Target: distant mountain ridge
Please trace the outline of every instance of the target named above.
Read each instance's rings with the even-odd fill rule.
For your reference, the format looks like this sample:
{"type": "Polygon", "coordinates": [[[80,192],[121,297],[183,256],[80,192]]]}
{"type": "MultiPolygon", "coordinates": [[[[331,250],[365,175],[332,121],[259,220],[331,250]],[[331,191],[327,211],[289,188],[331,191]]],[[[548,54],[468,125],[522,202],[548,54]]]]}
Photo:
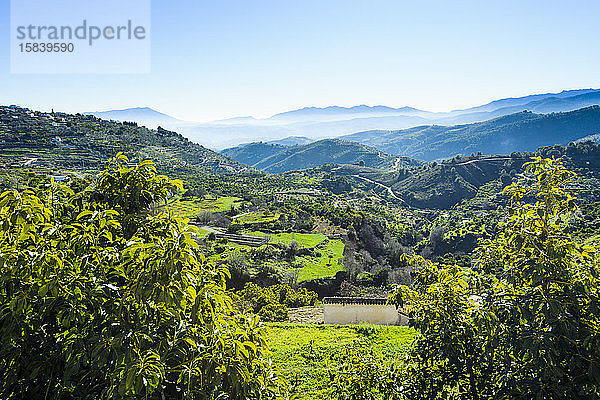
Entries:
{"type": "Polygon", "coordinates": [[[270,172],[282,172],[295,169],[301,169],[328,163],[338,163],[353,164],[364,159],[367,166],[379,168],[382,161],[372,157],[378,152],[382,154],[409,157],[413,159],[429,161],[451,158],[459,154],[466,155],[480,152],[484,154],[509,154],[516,151],[533,151],[542,146],[565,145],[583,138],[597,141],[597,132],[600,132],[600,106],[593,106],[563,113],[540,114],[524,111],[491,119],[481,122],[448,126],[438,125],[424,125],[402,130],[375,130],[360,132],[339,137],[340,142],[355,142],[354,146],[347,144],[343,146],[323,145],[332,141],[323,140],[303,145],[284,146],[276,142],[256,142],[225,149],[221,153],[239,162],[270,172]],[[371,155],[365,158],[366,153],[371,155]]]}
{"type": "Polygon", "coordinates": [[[482,122],[452,126],[428,125],[406,129],[386,131],[378,130],[361,132],[340,137],[342,139],[353,141],[377,148],[391,154],[402,155],[429,161],[451,157],[455,155],[482,152],[486,154],[509,154],[514,151],[533,151],[538,147],[557,144],[565,144],[600,131],[600,106],[592,106],[573,111],[547,114],[538,114],[526,111],[508,115],[482,122]]]}
{"type": "Polygon", "coordinates": [[[483,105],[470,108],[450,111],[452,113],[459,113],[481,111],[491,111],[509,107],[526,105],[526,104],[550,98],[567,98],[593,92],[599,92],[600,89],[594,89],[590,88],[588,89],[582,89],[566,90],[556,93],[549,93],[529,95],[517,97],[506,98],[492,101],[483,105]]]}
{"type": "Polygon", "coordinates": [[[181,124],[186,122],[154,110],[148,107],[135,107],[126,109],[103,111],[86,112],[84,115],[93,115],[99,118],[107,120],[113,120],[122,122],[127,121],[136,122],[149,128],[156,128],[159,126],[167,127],[175,124],[181,124]]]}
{"type": "Polygon", "coordinates": [[[273,115],[269,120],[287,120],[285,119],[296,120],[305,118],[312,120],[330,120],[342,117],[346,119],[350,116],[355,118],[362,117],[393,116],[391,115],[428,115],[432,113],[407,106],[398,108],[379,105],[377,106],[368,106],[363,104],[358,106],[349,107],[331,106],[321,108],[317,107],[305,107],[301,109],[289,111],[273,115]]]}
{"type": "Polygon", "coordinates": [[[91,113],[101,118],[123,121],[134,121],[150,127],[158,126],[179,132],[191,140],[214,149],[222,149],[256,141],[271,142],[293,136],[305,137],[311,140],[339,137],[359,132],[374,130],[397,130],[408,129],[426,125],[438,125],[449,126],[481,122],[527,110],[537,113],[566,112],[594,105],[600,105],[600,89],[577,89],[553,93],[537,94],[520,97],[500,99],[479,106],[446,112],[430,112],[407,106],[397,108],[385,106],[374,106],[362,105],[351,107],[332,106],[326,107],[307,107],[276,114],[268,118],[238,117],[203,123],[182,121],[147,108],[132,109],[98,112],[91,113]]]}

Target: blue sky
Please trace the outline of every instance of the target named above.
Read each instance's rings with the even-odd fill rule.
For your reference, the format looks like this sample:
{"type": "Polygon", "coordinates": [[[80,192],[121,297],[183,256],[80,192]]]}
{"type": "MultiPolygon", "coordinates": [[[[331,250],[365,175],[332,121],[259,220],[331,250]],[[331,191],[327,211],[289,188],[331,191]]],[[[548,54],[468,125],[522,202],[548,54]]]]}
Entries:
{"type": "Polygon", "coordinates": [[[152,61],[150,74],[36,75],[11,74],[9,54],[9,0],[0,0],[0,103],[74,112],[147,106],[183,119],[201,121],[241,115],[268,116],[278,112],[308,106],[379,104],[397,107],[407,105],[434,111],[443,111],[477,105],[499,98],[576,88],[600,87],[600,25],[596,22],[600,11],[600,1],[399,1],[359,0],[200,1],[196,0],[152,1],[152,61]]]}

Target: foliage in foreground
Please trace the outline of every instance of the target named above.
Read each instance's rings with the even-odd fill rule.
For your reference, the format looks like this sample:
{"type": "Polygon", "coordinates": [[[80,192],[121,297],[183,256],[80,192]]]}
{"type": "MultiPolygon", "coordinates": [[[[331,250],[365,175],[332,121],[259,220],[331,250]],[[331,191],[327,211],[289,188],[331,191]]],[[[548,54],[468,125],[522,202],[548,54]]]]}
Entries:
{"type": "Polygon", "coordinates": [[[335,366],[330,368],[330,387],[327,392],[331,398],[341,400],[393,400],[402,399],[402,372],[403,368],[401,360],[385,357],[382,353],[371,347],[367,346],[360,340],[343,349],[337,356],[335,366]]]}
{"type": "Polygon", "coordinates": [[[320,325],[271,323],[268,330],[269,342],[273,350],[273,361],[280,369],[289,383],[290,393],[295,399],[314,400],[342,397],[342,393],[347,393],[359,387],[354,381],[360,380],[363,389],[368,386],[367,390],[359,393],[374,393],[380,388],[378,384],[391,378],[379,373],[392,365],[400,365],[403,355],[408,351],[416,332],[411,328],[404,326],[348,325],[320,325]],[[364,373],[359,375],[354,373],[351,365],[357,365],[364,373]],[[373,377],[372,381],[363,378],[367,375],[373,377]],[[347,384],[347,378],[353,379],[352,383],[347,384]]]}
{"type": "Polygon", "coordinates": [[[508,398],[547,399],[598,398],[600,394],[600,261],[596,249],[573,240],[564,230],[565,223],[576,207],[569,189],[575,175],[564,168],[560,160],[536,158],[525,166],[532,180],[525,186],[514,184],[504,189],[512,198],[509,217],[496,238],[484,241],[477,251],[475,267],[441,266],[419,257],[411,258],[418,271],[414,288],[400,287],[391,298],[408,311],[413,325],[420,332],[401,380],[402,396],[413,399],[455,398],[459,399],[504,399],[508,398]]]}
{"type": "Polygon", "coordinates": [[[197,250],[193,228],[185,221],[163,213],[153,215],[150,211],[152,205],[164,199],[178,182],[156,174],[153,164],[147,160],[130,168],[125,157],[119,154],[92,185],[76,195],[67,187],[55,184],[37,192],[6,191],[0,197],[0,398],[48,398],[63,399],[130,398],[265,399],[277,397],[282,387],[282,381],[273,369],[266,349],[264,328],[256,318],[237,313],[225,291],[226,269],[213,267],[197,250]]]}

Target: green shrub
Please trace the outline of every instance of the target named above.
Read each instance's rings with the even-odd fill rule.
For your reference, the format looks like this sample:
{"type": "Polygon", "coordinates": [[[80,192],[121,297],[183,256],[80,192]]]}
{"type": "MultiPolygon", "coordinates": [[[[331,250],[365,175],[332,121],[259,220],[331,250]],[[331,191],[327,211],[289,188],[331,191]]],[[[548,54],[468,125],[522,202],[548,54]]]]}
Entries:
{"type": "Polygon", "coordinates": [[[576,175],[565,169],[561,160],[536,158],[525,166],[530,178],[528,186],[513,184],[504,190],[511,198],[508,218],[495,238],[483,241],[476,252],[475,268],[439,265],[415,256],[412,260],[416,270],[414,288],[400,287],[392,298],[409,313],[411,324],[420,332],[401,381],[405,397],[413,399],[445,398],[450,399],[596,399],[600,397],[600,259],[598,249],[571,238],[564,227],[576,207],[570,191],[576,175]]]}
{"type": "Polygon", "coordinates": [[[149,212],[151,204],[163,200],[177,182],[158,175],[149,160],[129,168],[126,157],[118,155],[91,187],[76,195],[66,187],[55,184],[36,193],[9,191],[0,195],[0,398],[107,399],[164,399],[197,398],[260,399],[277,397],[283,390],[283,383],[271,366],[265,343],[265,329],[257,318],[236,313],[225,290],[226,270],[206,261],[193,237],[197,230],[185,221],[163,213],[156,215],[149,212]]]}
{"type": "Polygon", "coordinates": [[[331,366],[329,372],[330,385],[327,391],[328,397],[334,400],[398,400],[407,398],[402,395],[401,376],[400,367],[394,364],[391,360],[362,341],[358,340],[344,348],[332,357],[331,366]]]}
{"type": "Polygon", "coordinates": [[[269,303],[262,307],[258,313],[262,320],[273,322],[280,322],[287,321],[288,317],[288,311],[286,306],[278,303],[269,303]]]}
{"type": "Polygon", "coordinates": [[[270,321],[274,322],[287,320],[287,307],[298,307],[315,305],[318,297],[316,293],[303,288],[296,290],[285,284],[278,284],[266,287],[261,287],[249,281],[241,291],[236,292],[236,296],[242,309],[250,310],[259,315],[266,321],[270,321]],[[267,306],[268,310],[262,311],[267,306]]]}

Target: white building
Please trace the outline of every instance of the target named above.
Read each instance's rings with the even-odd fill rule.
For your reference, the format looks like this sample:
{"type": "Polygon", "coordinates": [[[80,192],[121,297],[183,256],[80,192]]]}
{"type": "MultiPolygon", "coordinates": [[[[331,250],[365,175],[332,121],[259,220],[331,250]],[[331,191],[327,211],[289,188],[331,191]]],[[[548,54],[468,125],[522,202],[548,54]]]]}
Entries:
{"type": "Polygon", "coordinates": [[[355,324],[368,323],[382,325],[407,325],[407,317],[397,309],[395,305],[389,304],[385,298],[369,298],[347,297],[327,297],[323,299],[324,321],[325,324],[355,324]]]}

